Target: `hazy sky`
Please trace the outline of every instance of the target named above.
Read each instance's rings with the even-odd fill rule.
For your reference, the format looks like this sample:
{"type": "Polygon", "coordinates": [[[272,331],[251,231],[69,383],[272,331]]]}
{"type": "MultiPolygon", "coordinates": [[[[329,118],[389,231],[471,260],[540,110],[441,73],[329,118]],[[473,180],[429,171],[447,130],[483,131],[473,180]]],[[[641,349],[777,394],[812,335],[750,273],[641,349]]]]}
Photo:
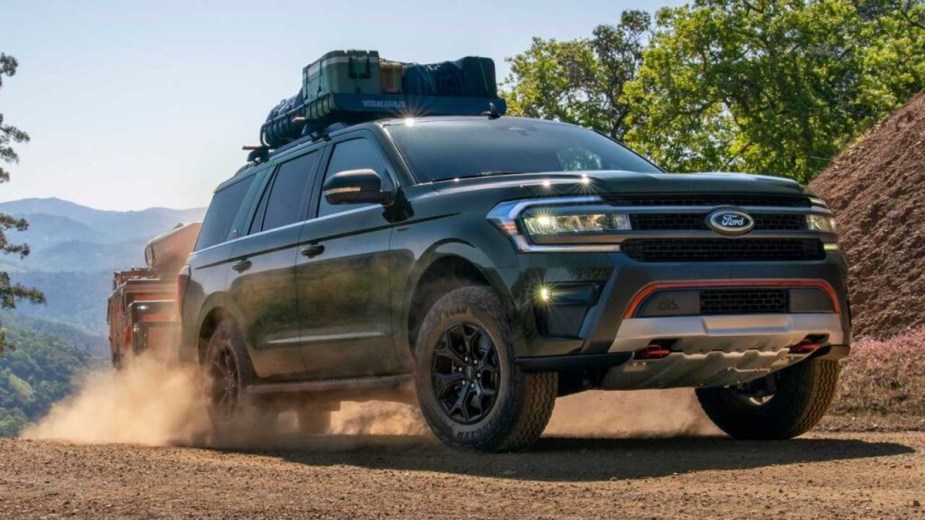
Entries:
{"type": "Polygon", "coordinates": [[[564,39],[588,36],[596,24],[617,22],[623,8],[653,8],[682,2],[647,2],[640,0],[587,0],[567,2],[545,0],[391,1],[165,1],[70,1],[0,0],[0,51],[15,56],[21,64],[18,73],[0,88],[0,114],[32,136],[32,142],[17,147],[22,162],[12,166],[12,182],[0,186],[0,200],[53,196],[104,209],[140,209],[152,206],[187,207],[206,205],[216,184],[229,177],[247,158],[240,145],[258,143],[258,129],[272,106],[299,89],[302,67],[329,50],[344,48],[377,49],[383,57],[403,61],[431,62],[474,54],[494,58],[501,79],[509,69],[502,60],[529,47],[531,36],[564,39]]]}

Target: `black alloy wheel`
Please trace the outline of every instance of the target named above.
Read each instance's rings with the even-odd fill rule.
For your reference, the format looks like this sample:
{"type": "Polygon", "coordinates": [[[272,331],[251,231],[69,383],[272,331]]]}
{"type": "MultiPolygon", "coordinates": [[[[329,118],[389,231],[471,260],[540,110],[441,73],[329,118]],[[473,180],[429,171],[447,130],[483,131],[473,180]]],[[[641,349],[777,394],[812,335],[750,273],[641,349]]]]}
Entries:
{"type": "Polygon", "coordinates": [[[209,395],[212,412],[219,418],[223,420],[230,420],[234,415],[238,404],[240,385],[240,376],[238,363],[230,345],[225,344],[213,349],[208,369],[210,385],[209,395]]]}
{"type": "Polygon", "coordinates": [[[459,424],[468,425],[478,423],[489,413],[496,403],[501,379],[496,347],[487,332],[476,324],[463,322],[452,325],[444,331],[435,347],[432,368],[432,377],[434,394],[444,413],[451,419],[459,424]]]}

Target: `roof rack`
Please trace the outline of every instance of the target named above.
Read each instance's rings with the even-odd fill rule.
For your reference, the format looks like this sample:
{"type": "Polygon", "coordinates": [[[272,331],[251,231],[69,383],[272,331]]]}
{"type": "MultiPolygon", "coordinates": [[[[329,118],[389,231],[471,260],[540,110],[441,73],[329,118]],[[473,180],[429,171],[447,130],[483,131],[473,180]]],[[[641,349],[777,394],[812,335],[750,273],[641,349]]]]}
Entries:
{"type": "Polygon", "coordinates": [[[261,147],[246,148],[254,151],[277,148],[268,143],[266,137],[268,128],[281,122],[286,122],[302,126],[301,138],[314,134],[320,137],[329,133],[328,128],[339,123],[346,126],[388,118],[399,117],[415,117],[439,115],[489,115],[494,118],[503,115],[506,111],[506,103],[499,97],[460,97],[438,96],[417,96],[394,94],[358,94],[328,93],[302,106],[296,107],[265,122],[261,127],[261,147]]]}
{"type": "Polygon", "coordinates": [[[307,137],[322,138],[334,129],[385,118],[437,115],[487,115],[492,118],[500,117],[506,110],[505,102],[498,96],[494,62],[489,58],[470,56],[457,60],[428,64],[405,63],[381,59],[376,50],[335,50],[325,54],[319,59],[303,68],[302,85],[296,95],[282,101],[274,107],[260,128],[260,146],[247,148],[250,152],[249,158],[255,162],[266,161],[270,150],[278,149],[307,137]]]}

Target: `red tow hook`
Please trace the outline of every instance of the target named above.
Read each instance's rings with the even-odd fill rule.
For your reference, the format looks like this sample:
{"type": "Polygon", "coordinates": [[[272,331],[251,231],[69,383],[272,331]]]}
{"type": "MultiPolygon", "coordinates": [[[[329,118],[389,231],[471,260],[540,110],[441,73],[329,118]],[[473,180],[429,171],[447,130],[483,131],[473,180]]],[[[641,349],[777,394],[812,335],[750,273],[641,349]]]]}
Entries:
{"type": "Polygon", "coordinates": [[[670,355],[671,351],[660,345],[653,344],[635,352],[634,358],[639,359],[643,359],[647,360],[652,359],[661,359],[670,355]]]}
{"type": "Polygon", "coordinates": [[[808,354],[813,352],[817,350],[823,346],[813,342],[809,340],[803,340],[797,344],[790,347],[789,352],[792,354],[808,354]]]}

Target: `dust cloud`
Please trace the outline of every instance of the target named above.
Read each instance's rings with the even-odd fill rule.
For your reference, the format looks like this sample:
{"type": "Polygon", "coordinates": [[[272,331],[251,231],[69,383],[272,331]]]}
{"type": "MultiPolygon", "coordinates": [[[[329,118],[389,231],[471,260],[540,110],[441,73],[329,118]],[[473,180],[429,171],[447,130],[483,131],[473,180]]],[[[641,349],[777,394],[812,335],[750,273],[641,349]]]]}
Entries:
{"type": "Polygon", "coordinates": [[[141,357],[134,360],[130,367],[120,371],[108,367],[91,370],[78,381],[74,395],[54,405],[47,416],[38,423],[23,432],[22,437],[32,439],[55,439],[83,443],[132,443],[150,445],[190,444],[199,441],[201,436],[208,431],[208,416],[205,412],[201,389],[194,369],[170,364],[153,357],[141,357]]]}
{"type": "MultiPolygon", "coordinates": [[[[195,367],[172,363],[155,356],[143,356],[135,359],[129,367],[120,371],[108,367],[92,370],[78,380],[74,394],[53,406],[47,416],[23,432],[21,437],[28,439],[52,439],[91,444],[124,443],[158,446],[193,446],[250,449],[278,447],[296,447],[302,444],[295,411],[274,412],[255,405],[246,406],[237,422],[225,430],[220,437],[213,436],[200,377],[195,367]]],[[[332,415],[328,434],[348,436],[395,436],[406,435],[423,436],[428,432],[425,422],[416,407],[406,404],[382,402],[346,403],[332,415]]],[[[317,439],[310,444],[316,447],[317,439]]]]}
{"type": "Polygon", "coordinates": [[[682,436],[721,435],[721,433],[703,413],[692,389],[672,389],[666,390],[618,391],[590,391],[558,399],[550,422],[545,432],[545,436],[630,438],[648,438],[682,436]]]}
{"type": "Polygon", "coordinates": [[[418,408],[409,404],[371,401],[360,403],[343,403],[341,410],[333,415],[329,433],[337,435],[410,435],[423,436],[429,434],[429,429],[418,408]]]}
{"type": "MultiPolygon", "coordinates": [[[[159,446],[194,446],[249,449],[310,447],[314,449],[350,449],[363,446],[363,438],[404,436],[415,437],[426,443],[435,442],[419,410],[414,405],[384,402],[344,402],[339,411],[333,412],[327,436],[310,438],[300,433],[296,413],[290,410],[277,413],[253,406],[244,410],[241,421],[219,438],[212,436],[201,380],[196,368],[165,361],[156,357],[142,356],[121,372],[107,367],[90,371],[79,380],[74,395],[56,404],[44,419],[24,431],[21,437],[29,439],[54,439],[80,443],[126,443],[159,446]]],[[[545,436],[639,438],[720,434],[701,410],[691,389],[614,392],[592,391],[559,399],[545,436]]]]}

